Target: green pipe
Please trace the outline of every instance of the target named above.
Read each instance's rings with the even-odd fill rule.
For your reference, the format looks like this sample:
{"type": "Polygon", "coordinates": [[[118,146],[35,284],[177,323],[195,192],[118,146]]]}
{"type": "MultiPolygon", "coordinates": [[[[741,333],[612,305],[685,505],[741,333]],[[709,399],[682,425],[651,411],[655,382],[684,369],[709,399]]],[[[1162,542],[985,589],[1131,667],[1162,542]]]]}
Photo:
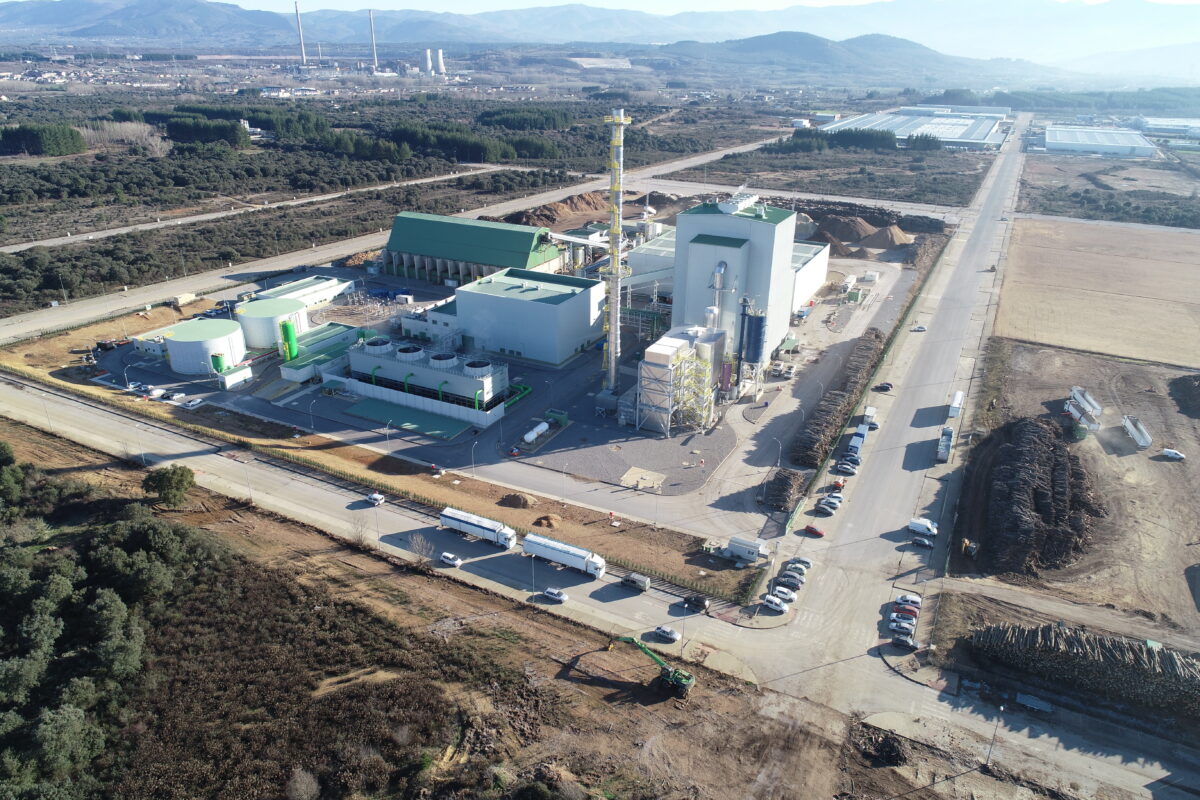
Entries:
{"type": "Polygon", "coordinates": [[[504,406],[508,407],[519,401],[532,392],[532,387],[528,385],[514,383],[509,387],[517,390],[517,393],[505,401],[504,406]]]}
{"type": "Polygon", "coordinates": [[[444,380],[438,387],[438,391],[439,401],[443,401],[443,394],[442,387],[448,383],[448,380],[444,380]]]}
{"type": "Polygon", "coordinates": [[[404,381],[404,390],[407,394],[409,391],[409,379],[415,375],[415,372],[410,372],[405,376],[404,381]]]}
{"type": "Polygon", "coordinates": [[[373,385],[377,385],[377,381],[376,374],[379,369],[381,369],[382,364],[375,367],[371,370],[372,383],[373,385]]]}
{"type": "Polygon", "coordinates": [[[483,392],[483,389],[478,389],[475,393],[475,410],[480,410],[480,398],[483,392]]]}

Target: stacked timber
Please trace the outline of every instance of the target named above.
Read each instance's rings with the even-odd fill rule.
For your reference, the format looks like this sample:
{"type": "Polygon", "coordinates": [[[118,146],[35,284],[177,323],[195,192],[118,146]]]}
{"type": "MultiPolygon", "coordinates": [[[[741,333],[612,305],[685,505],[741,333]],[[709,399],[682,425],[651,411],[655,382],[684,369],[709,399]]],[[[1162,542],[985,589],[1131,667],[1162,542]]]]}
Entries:
{"type": "Polygon", "coordinates": [[[805,422],[804,426],[795,439],[791,453],[792,462],[802,466],[815,468],[820,465],[832,450],[876,366],[886,340],[884,333],[872,327],[856,340],[854,347],[845,363],[843,381],[839,388],[826,392],[805,422]]]}
{"type": "Polygon", "coordinates": [[[794,470],[784,468],[777,470],[767,486],[765,494],[765,503],[770,509],[778,511],[791,511],[794,507],[800,494],[805,488],[805,479],[803,474],[794,470]]]}
{"type": "Polygon", "coordinates": [[[1013,668],[1118,702],[1133,704],[1182,716],[1200,718],[1200,661],[1193,657],[1159,645],[1112,636],[1101,636],[1077,629],[1050,625],[1035,627],[1004,624],[990,626],[973,633],[969,642],[976,654],[1013,668]]]}

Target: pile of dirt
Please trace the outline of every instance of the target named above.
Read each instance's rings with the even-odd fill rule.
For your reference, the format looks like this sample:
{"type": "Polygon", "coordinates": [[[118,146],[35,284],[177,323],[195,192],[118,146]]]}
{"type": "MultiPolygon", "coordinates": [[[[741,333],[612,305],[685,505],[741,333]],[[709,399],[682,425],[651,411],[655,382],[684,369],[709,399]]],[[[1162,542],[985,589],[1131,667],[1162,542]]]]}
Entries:
{"type": "Polygon", "coordinates": [[[903,215],[885,208],[853,203],[826,201],[808,201],[782,197],[764,197],[763,202],[781,208],[793,208],[798,211],[802,211],[818,222],[831,215],[847,217],[859,217],[874,227],[884,227],[895,225],[910,233],[944,233],[946,228],[944,221],[938,218],[921,215],[903,215]]]}
{"type": "Polygon", "coordinates": [[[598,191],[593,191],[567,197],[562,201],[554,202],[523,211],[512,213],[502,218],[502,222],[539,227],[552,227],[561,221],[579,213],[594,211],[605,211],[608,207],[608,194],[598,191]]]}
{"type": "Polygon", "coordinates": [[[829,215],[822,218],[819,223],[819,230],[824,232],[844,242],[848,241],[857,242],[876,232],[877,228],[868,223],[860,217],[854,216],[829,215]]]}
{"type": "Polygon", "coordinates": [[[1106,514],[1078,457],[1070,453],[1060,425],[1048,420],[1025,417],[998,427],[972,451],[960,504],[960,535],[980,544],[976,559],[978,569],[990,573],[1037,576],[1041,570],[1062,568],[1075,561],[1087,547],[1093,519],[1106,514]]]}
{"type": "Polygon", "coordinates": [[[1175,400],[1181,414],[1195,419],[1200,418],[1200,375],[1184,375],[1171,380],[1168,384],[1170,396],[1175,400]]]}
{"type": "Polygon", "coordinates": [[[537,505],[538,501],[535,497],[527,494],[518,492],[504,495],[498,502],[499,505],[512,508],[518,508],[527,509],[537,505]]]}
{"type": "Polygon", "coordinates": [[[873,256],[867,249],[860,247],[848,253],[848,257],[859,259],[871,259],[873,256]]]}
{"type": "Polygon", "coordinates": [[[854,347],[846,360],[842,385],[837,389],[826,393],[809,416],[794,443],[790,456],[792,461],[801,466],[816,468],[824,461],[838,440],[849,416],[865,388],[883,349],[887,337],[877,328],[870,328],[856,340],[854,347]]]}
{"type": "Polygon", "coordinates": [[[805,477],[801,472],[784,468],[776,470],[765,491],[765,504],[773,510],[790,512],[795,506],[798,497],[804,491],[806,483],[805,477]]]}
{"type": "Polygon", "coordinates": [[[904,740],[890,732],[861,722],[854,725],[849,732],[849,744],[858,750],[875,767],[894,767],[907,763],[908,753],[904,740]]]}
{"type": "Polygon", "coordinates": [[[1055,624],[1037,627],[1003,624],[990,626],[974,633],[970,640],[972,648],[978,655],[996,660],[1009,667],[1121,703],[1129,703],[1178,715],[1200,718],[1200,661],[1181,652],[1119,637],[1100,635],[1055,624]]]}
{"type": "Polygon", "coordinates": [[[347,257],[341,262],[341,266],[346,267],[359,267],[376,260],[381,251],[377,250],[370,250],[353,254],[347,257]]]}
{"type": "Polygon", "coordinates": [[[545,528],[553,530],[561,526],[563,518],[556,514],[547,514],[537,518],[532,524],[536,527],[545,528]]]}
{"type": "Polygon", "coordinates": [[[895,225],[880,228],[857,243],[861,247],[880,249],[891,249],[912,244],[915,239],[895,225]]]}
{"type": "Polygon", "coordinates": [[[849,257],[851,253],[848,247],[840,240],[826,231],[819,231],[812,237],[811,241],[826,243],[830,245],[830,253],[831,257],[849,257]]]}
{"type": "Polygon", "coordinates": [[[905,254],[904,263],[910,265],[932,265],[948,241],[948,237],[944,235],[919,234],[915,239],[914,246],[909,248],[905,254]]]}

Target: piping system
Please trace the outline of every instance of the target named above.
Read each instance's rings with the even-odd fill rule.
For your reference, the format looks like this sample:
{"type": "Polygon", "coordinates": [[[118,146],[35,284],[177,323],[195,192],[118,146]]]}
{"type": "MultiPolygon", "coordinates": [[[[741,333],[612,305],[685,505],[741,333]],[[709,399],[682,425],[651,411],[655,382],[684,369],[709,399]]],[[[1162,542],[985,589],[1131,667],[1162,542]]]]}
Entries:
{"type": "Polygon", "coordinates": [[[607,377],[606,387],[615,397],[618,389],[618,366],[620,355],[620,302],[621,280],[629,274],[628,268],[621,260],[623,200],[623,162],[624,128],[632,122],[622,109],[615,109],[604,120],[610,127],[610,151],[609,155],[610,191],[609,263],[602,273],[607,283],[606,345],[607,377]]]}

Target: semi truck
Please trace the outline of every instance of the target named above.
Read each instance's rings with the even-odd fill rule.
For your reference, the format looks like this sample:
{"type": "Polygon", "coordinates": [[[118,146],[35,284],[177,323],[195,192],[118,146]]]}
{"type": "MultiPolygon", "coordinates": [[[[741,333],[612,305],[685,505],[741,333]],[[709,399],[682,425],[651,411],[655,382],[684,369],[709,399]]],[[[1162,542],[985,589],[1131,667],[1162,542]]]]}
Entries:
{"type": "Polygon", "coordinates": [[[523,552],[528,555],[542,558],[580,571],[597,578],[602,578],[606,570],[606,562],[604,558],[588,550],[535,534],[526,534],[523,540],[523,552]]]}
{"type": "Polygon", "coordinates": [[[865,443],[865,436],[861,434],[856,433],[849,441],[846,448],[847,452],[854,455],[858,455],[862,447],[865,443]]]}
{"type": "Polygon", "coordinates": [[[868,430],[874,430],[878,428],[878,424],[876,420],[877,410],[874,406],[868,406],[863,410],[862,420],[862,424],[866,426],[868,430]]]}
{"type": "Polygon", "coordinates": [[[445,507],[440,515],[440,526],[491,542],[507,549],[513,548],[516,543],[516,535],[514,530],[503,523],[450,507],[445,507]]]}

